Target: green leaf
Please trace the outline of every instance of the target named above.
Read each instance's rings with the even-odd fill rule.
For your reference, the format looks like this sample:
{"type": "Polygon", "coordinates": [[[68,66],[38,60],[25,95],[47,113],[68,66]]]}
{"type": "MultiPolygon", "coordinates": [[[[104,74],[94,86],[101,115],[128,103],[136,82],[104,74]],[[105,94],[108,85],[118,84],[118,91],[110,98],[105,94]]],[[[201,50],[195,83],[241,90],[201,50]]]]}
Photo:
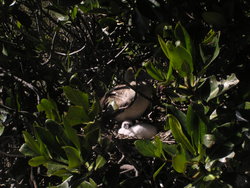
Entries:
{"type": "Polygon", "coordinates": [[[27,131],[23,131],[23,134],[24,140],[28,147],[37,154],[40,154],[40,151],[38,142],[34,140],[34,139],[27,131]]]}
{"type": "Polygon", "coordinates": [[[77,132],[76,130],[72,128],[68,121],[65,118],[63,121],[64,128],[64,132],[68,139],[69,139],[79,150],[81,146],[80,145],[79,136],[78,138],[77,132]]]}
{"type": "Polygon", "coordinates": [[[71,11],[71,16],[72,20],[76,19],[78,10],[78,8],[79,7],[75,6],[74,7],[71,11]]]}
{"type": "Polygon", "coordinates": [[[196,153],[195,149],[193,147],[190,143],[188,139],[183,132],[182,129],[180,122],[171,114],[168,114],[167,117],[168,124],[170,125],[170,128],[173,135],[175,139],[178,143],[182,144],[182,146],[192,154],[195,155],[196,153]]]}
{"type": "Polygon", "coordinates": [[[0,137],[3,133],[5,128],[1,122],[0,123],[0,137]]]}
{"type": "Polygon", "coordinates": [[[250,110],[250,101],[249,103],[248,101],[244,103],[244,109],[246,110],[250,110]]]}
{"type": "Polygon", "coordinates": [[[170,145],[165,143],[163,145],[163,151],[165,152],[172,157],[174,156],[179,152],[177,147],[179,146],[175,144],[172,144],[170,145]]]}
{"type": "Polygon", "coordinates": [[[24,155],[27,156],[33,156],[31,157],[36,156],[39,155],[31,149],[25,142],[20,148],[19,151],[20,152],[24,155]]]}
{"type": "Polygon", "coordinates": [[[167,47],[165,42],[158,34],[158,40],[162,50],[168,59],[170,60],[170,55],[169,55],[167,47]]]}
{"type": "Polygon", "coordinates": [[[185,77],[190,75],[193,71],[193,62],[191,54],[183,47],[181,46],[177,46],[175,47],[169,40],[166,45],[170,59],[170,63],[173,68],[178,72],[180,76],[185,77]]]}
{"type": "Polygon", "coordinates": [[[175,156],[172,158],[172,165],[175,170],[180,173],[184,173],[186,169],[187,163],[186,154],[185,150],[181,145],[180,150],[180,152],[175,156]]]}
{"type": "Polygon", "coordinates": [[[196,147],[198,150],[199,155],[202,148],[202,140],[205,134],[206,134],[206,129],[207,131],[206,125],[203,121],[199,116],[195,109],[200,110],[200,114],[202,110],[198,107],[202,107],[195,104],[191,104],[188,108],[187,114],[186,118],[187,117],[186,121],[187,123],[187,131],[190,136],[192,141],[192,145],[196,147]]]}
{"type": "MultiPolygon", "coordinates": [[[[181,124],[183,128],[184,126],[185,131],[187,129],[186,124],[186,114],[181,111],[172,105],[166,105],[167,111],[169,114],[173,114],[179,121],[181,124]]],[[[167,121],[166,123],[168,123],[167,121]]]]}
{"type": "Polygon", "coordinates": [[[31,166],[36,167],[45,163],[47,163],[48,160],[43,156],[36,156],[38,157],[34,157],[28,161],[28,164],[31,166]]]}
{"type": "Polygon", "coordinates": [[[68,167],[71,168],[75,168],[79,167],[82,163],[83,161],[80,154],[81,154],[80,150],[77,149],[71,146],[64,146],[63,148],[67,156],[68,160],[68,167]]]}
{"type": "Polygon", "coordinates": [[[51,99],[42,99],[40,103],[37,106],[38,111],[40,112],[45,111],[46,115],[47,120],[48,119],[51,119],[56,121],[60,121],[60,117],[58,109],[56,103],[51,99]]]}
{"type": "Polygon", "coordinates": [[[135,146],[136,149],[143,155],[147,157],[161,157],[161,153],[159,153],[159,149],[157,148],[155,144],[154,144],[149,140],[138,140],[134,142],[135,146]]]}
{"type": "Polygon", "coordinates": [[[71,141],[70,143],[69,140],[68,140],[66,135],[64,131],[64,127],[56,122],[50,119],[47,119],[45,123],[46,128],[52,133],[57,140],[60,145],[70,145],[71,141]]]}
{"type": "Polygon", "coordinates": [[[82,106],[70,106],[68,111],[65,117],[70,125],[72,126],[82,124],[88,123],[90,120],[85,110],[82,106]]]}
{"type": "Polygon", "coordinates": [[[95,167],[94,170],[96,170],[102,167],[106,164],[106,159],[100,155],[98,155],[95,163],[95,167]]]}
{"type": "Polygon", "coordinates": [[[192,54],[192,42],[190,37],[188,33],[184,27],[182,26],[180,22],[179,21],[175,28],[174,32],[176,39],[180,40],[181,44],[189,53],[190,54],[192,54]]]}
{"type": "Polygon", "coordinates": [[[55,136],[49,131],[43,127],[35,127],[35,129],[37,133],[38,136],[41,140],[46,146],[48,149],[50,154],[53,154],[53,157],[60,156],[58,155],[62,156],[64,154],[63,150],[62,150],[60,145],[57,141],[55,136]]]}
{"type": "Polygon", "coordinates": [[[215,76],[211,76],[209,80],[210,87],[210,91],[209,95],[206,100],[207,101],[208,101],[216,97],[217,97],[222,94],[226,91],[230,89],[239,83],[239,81],[234,73],[233,73],[225,79],[218,81],[217,80],[215,76]]]}
{"type": "Polygon", "coordinates": [[[148,61],[145,65],[146,70],[149,75],[153,78],[158,81],[164,81],[165,77],[164,78],[164,74],[160,69],[156,68],[157,67],[152,64],[154,63],[149,62],[148,61]]]}
{"type": "Polygon", "coordinates": [[[51,161],[49,161],[42,166],[45,166],[46,167],[48,171],[47,170],[47,175],[49,176],[56,175],[60,177],[64,177],[64,178],[70,175],[69,171],[68,170],[66,171],[67,166],[66,165],[51,161]]]}
{"type": "Polygon", "coordinates": [[[81,183],[78,187],[79,188],[97,188],[98,186],[97,185],[93,185],[93,184],[87,181],[85,181],[81,183]]]}
{"type": "Polygon", "coordinates": [[[67,98],[74,104],[79,106],[83,106],[86,112],[87,110],[88,112],[89,106],[89,97],[87,93],[82,92],[79,90],[69,87],[71,86],[66,86],[62,88],[64,89],[63,90],[67,98]]]}
{"type": "Polygon", "coordinates": [[[159,169],[156,169],[158,170],[154,172],[153,176],[153,180],[155,180],[157,176],[165,165],[167,164],[165,163],[167,162],[163,163],[159,169]]]}
{"type": "Polygon", "coordinates": [[[215,31],[211,29],[207,34],[201,44],[199,44],[199,48],[201,57],[204,64],[203,68],[202,69],[199,74],[201,76],[204,74],[207,69],[211,64],[218,56],[220,52],[219,42],[220,36],[220,32],[215,32],[215,31]]]}

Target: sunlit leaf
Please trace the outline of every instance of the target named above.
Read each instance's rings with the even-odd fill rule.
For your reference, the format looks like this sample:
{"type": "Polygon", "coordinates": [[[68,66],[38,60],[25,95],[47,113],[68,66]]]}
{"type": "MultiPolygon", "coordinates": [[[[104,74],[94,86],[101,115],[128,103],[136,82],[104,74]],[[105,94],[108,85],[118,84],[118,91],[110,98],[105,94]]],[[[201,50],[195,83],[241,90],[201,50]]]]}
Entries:
{"type": "Polygon", "coordinates": [[[202,43],[199,44],[199,48],[201,57],[204,64],[202,69],[199,74],[199,75],[203,75],[212,62],[217,58],[220,52],[219,42],[220,36],[220,32],[215,32],[215,31],[211,29],[207,34],[202,42],[202,43]]]}
{"type": "Polygon", "coordinates": [[[44,156],[36,156],[38,157],[34,157],[28,161],[28,164],[31,166],[36,167],[45,163],[48,161],[44,156]]]}
{"type": "Polygon", "coordinates": [[[194,155],[196,154],[196,152],[192,145],[190,143],[188,139],[183,132],[182,129],[180,122],[171,114],[168,114],[167,117],[168,125],[169,123],[170,127],[172,133],[174,137],[177,142],[178,143],[182,144],[183,147],[187,150],[194,155]]]}
{"type": "Polygon", "coordinates": [[[57,106],[55,102],[51,99],[42,99],[40,103],[37,106],[38,111],[40,112],[44,111],[46,113],[46,117],[47,119],[51,119],[56,121],[60,121],[60,118],[57,106]]]}
{"type": "Polygon", "coordinates": [[[234,73],[233,73],[225,79],[218,81],[217,80],[215,76],[211,76],[209,80],[210,86],[210,91],[209,95],[206,100],[208,101],[216,97],[217,97],[222,94],[226,91],[230,89],[239,83],[239,81],[234,73]]]}
{"type": "Polygon", "coordinates": [[[180,40],[181,42],[181,46],[182,44],[184,48],[186,48],[189,53],[192,54],[192,42],[190,37],[188,33],[184,27],[182,26],[180,22],[179,21],[175,28],[174,32],[176,39],[180,40]]]}
{"type": "Polygon", "coordinates": [[[19,152],[21,152],[23,155],[28,156],[36,156],[39,154],[35,152],[25,143],[20,147],[19,152]]]}
{"type": "Polygon", "coordinates": [[[97,156],[95,167],[94,170],[96,170],[102,167],[106,164],[106,159],[100,155],[97,156]]]}
{"type": "Polygon", "coordinates": [[[25,142],[29,148],[33,150],[35,153],[40,154],[39,146],[38,142],[34,140],[34,139],[27,131],[23,131],[23,135],[25,142]]]}
{"type": "Polygon", "coordinates": [[[134,143],[137,150],[143,155],[149,157],[160,157],[158,152],[156,151],[158,150],[156,146],[149,140],[136,140],[138,141],[134,141],[136,142],[134,143]]]}

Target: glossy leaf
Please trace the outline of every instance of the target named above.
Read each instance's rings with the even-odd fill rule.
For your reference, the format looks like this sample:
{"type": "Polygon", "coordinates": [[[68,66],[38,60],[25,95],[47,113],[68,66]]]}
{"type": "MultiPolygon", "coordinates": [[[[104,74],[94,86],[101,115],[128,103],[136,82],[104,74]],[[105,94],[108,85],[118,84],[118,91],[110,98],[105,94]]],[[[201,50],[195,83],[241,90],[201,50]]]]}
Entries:
{"type": "Polygon", "coordinates": [[[105,158],[100,155],[98,155],[96,161],[94,170],[96,170],[104,166],[106,163],[107,162],[105,158]]]}
{"type": "Polygon", "coordinates": [[[28,161],[28,164],[31,166],[36,167],[45,163],[48,161],[44,156],[36,156],[38,157],[34,157],[28,161]]]}
{"type": "Polygon", "coordinates": [[[86,111],[89,109],[89,99],[88,94],[76,89],[70,87],[70,86],[67,86],[63,87],[63,90],[67,98],[74,104],[79,106],[83,106],[86,111]]]}
{"type": "Polygon", "coordinates": [[[161,152],[160,154],[159,150],[155,144],[153,144],[153,142],[149,140],[138,140],[134,142],[136,149],[143,155],[149,157],[161,157],[161,152]]]}
{"type": "Polygon", "coordinates": [[[67,165],[66,165],[51,161],[49,161],[45,164],[44,165],[47,169],[48,170],[47,173],[48,176],[56,175],[60,177],[65,177],[70,175],[70,174],[68,170],[66,172],[67,165]]]}
{"type": "Polygon", "coordinates": [[[24,155],[27,156],[33,156],[31,157],[36,156],[39,155],[31,149],[25,142],[20,148],[19,151],[20,152],[24,155]]]}
{"type": "Polygon", "coordinates": [[[40,103],[37,106],[38,111],[40,112],[44,111],[46,115],[47,120],[48,119],[51,119],[56,121],[60,121],[60,118],[57,106],[55,102],[51,99],[42,99],[40,103]]]}
{"type": "Polygon", "coordinates": [[[217,97],[222,94],[226,91],[237,85],[239,82],[239,81],[234,73],[233,73],[225,79],[218,81],[217,80],[215,76],[211,76],[209,80],[210,87],[210,91],[209,95],[206,100],[208,101],[216,97],[217,97]]]}
{"type": "Polygon", "coordinates": [[[176,39],[180,40],[181,42],[181,46],[182,44],[184,48],[188,50],[187,51],[190,53],[188,54],[192,54],[192,44],[191,39],[188,33],[184,27],[182,26],[180,22],[179,21],[175,28],[174,32],[176,39]]]}
{"type": "Polygon", "coordinates": [[[177,142],[178,143],[182,144],[182,146],[192,154],[195,155],[196,153],[195,149],[193,147],[190,143],[188,139],[183,132],[182,129],[180,122],[172,115],[170,114],[168,114],[167,119],[168,123],[170,126],[171,131],[174,137],[177,142]]]}
{"type": "Polygon", "coordinates": [[[75,168],[79,167],[82,163],[82,159],[80,153],[81,152],[77,149],[73,147],[69,146],[64,146],[63,148],[67,156],[68,160],[68,167],[71,168],[75,168]]]}
{"type": "Polygon", "coordinates": [[[201,57],[204,64],[203,68],[202,69],[199,74],[199,75],[203,75],[212,62],[217,58],[220,52],[219,42],[220,36],[220,32],[215,32],[214,30],[210,30],[207,34],[205,38],[204,39],[200,45],[199,43],[199,48],[201,57]]]}
{"type": "Polygon", "coordinates": [[[29,148],[37,154],[40,154],[40,151],[38,142],[34,140],[34,139],[27,131],[23,131],[23,135],[25,142],[29,148]]]}

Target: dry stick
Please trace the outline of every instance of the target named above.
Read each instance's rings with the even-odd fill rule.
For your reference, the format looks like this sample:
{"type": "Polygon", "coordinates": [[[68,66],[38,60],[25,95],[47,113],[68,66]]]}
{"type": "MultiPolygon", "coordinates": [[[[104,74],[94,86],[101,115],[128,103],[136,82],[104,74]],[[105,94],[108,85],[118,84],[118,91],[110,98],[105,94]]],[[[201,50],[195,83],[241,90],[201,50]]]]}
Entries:
{"type": "Polygon", "coordinates": [[[106,63],[108,65],[114,61],[115,59],[119,57],[121,53],[125,51],[129,44],[128,42],[121,50],[121,51],[116,54],[115,57],[106,63]]]}
{"type": "Polygon", "coordinates": [[[40,64],[43,65],[44,65],[48,63],[51,58],[52,52],[54,48],[54,43],[57,32],[55,32],[52,39],[50,52],[48,59],[44,62],[40,64]]]}
{"type": "Polygon", "coordinates": [[[56,52],[55,51],[56,54],[64,56],[70,56],[76,54],[85,49],[86,45],[86,44],[78,50],[72,52],[67,54],[68,53],[56,52]]]}

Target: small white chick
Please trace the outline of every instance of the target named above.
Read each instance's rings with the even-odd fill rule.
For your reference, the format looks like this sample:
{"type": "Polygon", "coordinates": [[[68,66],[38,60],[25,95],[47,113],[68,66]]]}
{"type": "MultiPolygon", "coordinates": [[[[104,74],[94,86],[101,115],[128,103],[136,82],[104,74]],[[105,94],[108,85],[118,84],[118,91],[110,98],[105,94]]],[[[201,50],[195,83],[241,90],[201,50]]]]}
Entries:
{"type": "Polygon", "coordinates": [[[122,127],[118,130],[118,134],[124,135],[127,136],[147,139],[152,137],[157,134],[157,131],[155,127],[149,124],[143,123],[138,123],[134,125],[133,124],[131,121],[124,121],[121,126],[122,127]]]}

